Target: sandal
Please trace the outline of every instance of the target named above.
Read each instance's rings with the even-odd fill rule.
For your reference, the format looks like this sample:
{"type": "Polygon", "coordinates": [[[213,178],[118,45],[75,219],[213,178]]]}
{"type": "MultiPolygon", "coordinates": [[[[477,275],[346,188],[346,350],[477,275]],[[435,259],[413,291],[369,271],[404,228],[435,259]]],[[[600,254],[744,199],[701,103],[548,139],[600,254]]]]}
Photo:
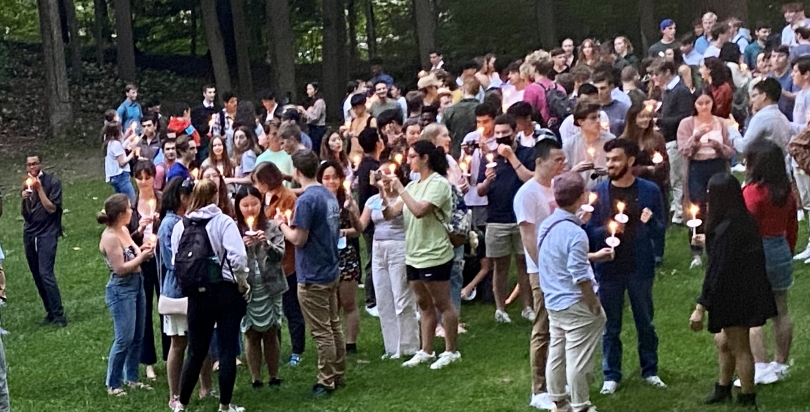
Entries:
{"type": "Polygon", "coordinates": [[[115,388],[107,387],[107,392],[109,396],[118,397],[122,397],[127,395],[127,393],[121,388],[115,388]]]}
{"type": "Polygon", "coordinates": [[[153,390],[153,387],[150,386],[141,382],[126,382],[126,383],[130,388],[135,389],[153,390]]]}
{"type": "Polygon", "coordinates": [[[157,376],[155,372],[153,367],[151,365],[146,368],[146,373],[147,379],[151,381],[155,381],[157,380],[157,376]]]}

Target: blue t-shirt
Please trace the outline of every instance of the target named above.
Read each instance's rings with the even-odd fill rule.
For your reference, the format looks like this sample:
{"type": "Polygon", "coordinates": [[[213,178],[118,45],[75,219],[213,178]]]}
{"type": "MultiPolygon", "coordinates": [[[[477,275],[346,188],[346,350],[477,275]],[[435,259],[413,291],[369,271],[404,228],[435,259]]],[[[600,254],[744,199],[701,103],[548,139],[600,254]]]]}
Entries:
{"type": "MultiPolygon", "coordinates": [[[[495,171],[496,176],[490,184],[487,194],[488,202],[487,210],[488,214],[487,223],[517,223],[513,205],[515,196],[524,182],[518,177],[517,173],[511,164],[504,158],[500,156],[496,156],[494,160],[497,164],[495,171]]],[[[533,148],[518,145],[515,154],[519,161],[529,170],[534,171],[535,167],[533,148]]],[[[478,182],[485,181],[486,161],[482,161],[479,170],[478,182]]]]}
{"type": "MultiPolygon", "coordinates": [[[[779,83],[784,91],[794,92],[798,92],[800,89],[794,86],[792,80],[792,72],[789,68],[782,77],[777,77],[772,74],[768,77],[775,78],[779,83]]],[[[794,100],[787,98],[782,94],[778,102],[778,106],[781,112],[791,121],[793,120],[793,112],[794,100]]]]}
{"type": "Polygon", "coordinates": [[[328,284],[336,280],[339,274],[339,254],[338,250],[340,207],[336,197],[325,187],[318,185],[308,187],[295,202],[295,209],[291,226],[295,228],[307,229],[309,233],[307,241],[302,247],[296,247],[295,260],[296,275],[298,283],[328,284]]]}
{"type": "Polygon", "coordinates": [[[191,174],[187,168],[179,162],[175,162],[173,166],[170,169],[166,177],[166,182],[168,182],[172,179],[176,177],[180,177],[184,180],[188,178],[192,178],[191,174]]]}

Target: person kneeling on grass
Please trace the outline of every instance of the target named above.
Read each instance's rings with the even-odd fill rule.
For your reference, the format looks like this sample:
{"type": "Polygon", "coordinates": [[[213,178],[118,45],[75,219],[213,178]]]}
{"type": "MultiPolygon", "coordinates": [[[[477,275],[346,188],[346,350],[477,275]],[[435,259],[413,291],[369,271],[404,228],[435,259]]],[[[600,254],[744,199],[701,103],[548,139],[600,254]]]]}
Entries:
{"type": "Polygon", "coordinates": [[[251,295],[246,314],[242,320],[241,329],[246,338],[246,354],[254,388],[261,388],[263,384],[261,377],[262,358],[266,361],[269,376],[268,386],[279,386],[282,381],[277,377],[279,365],[279,333],[282,321],[282,295],[289,288],[280,263],[285,250],[285,238],[274,222],[268,220],[264,212],[261,192],[252,186],[243,186],[237,193],[235,198],[237,221],[247,251],[249,274],[247,280],[251,287],[251,295]]]}
{"type": "Polygon", "coordinates": [[[690,318],[691,329],[696,332],[702,330],[704,313],[709,312],[708,332],[713,332],[719,355],[720,374],[713,393],[704,401],[708,404],[731,401],[732,379],[735,368],[741,382],[741,390],[737,400],[739,404],[756,408],[756,398],[754,382],[754,363],[749,338],[749,328],[763,326],[767,319],[777,316],[777,308],[766,269],[766,256],[757,223],[747,210],[739,182],[729,173],[715,174],[708,182],[708,212],[706,235],[697,235],[692,241],[700,246],[705,243],[708,255],[708,264],[701,294],[695,309],[690,318]]]}
{"type": "Polygon", "coordinates": [[[605,248],[589,255],[589,237],[582,228],[583,221],[575,214],[588,199],[583,178],[573,171],[557,176],[553,181],[554,195],[558,208],[543,222],[538,231],[538,264],[541,287],[549,320],[550,342],[546,375],[549,396],[555,404],[555,411],[562,412],[595,411],[589,399],[589,388],[588,377],[593,371],[593,354],[598,344],[606,322],[606,315],[596,294],[597,286],[593,270],[589,261],[608,261],[614,258],[613,249],[605,248]],[[570,389],[570,399],[565,388],[567,384],[570,389]]]}

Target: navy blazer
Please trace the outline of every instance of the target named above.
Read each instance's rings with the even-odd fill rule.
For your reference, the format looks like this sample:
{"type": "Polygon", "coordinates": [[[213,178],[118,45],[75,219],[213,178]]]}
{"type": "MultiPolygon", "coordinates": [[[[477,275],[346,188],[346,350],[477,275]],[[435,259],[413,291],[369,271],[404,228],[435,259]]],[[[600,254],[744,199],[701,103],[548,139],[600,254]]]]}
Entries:
{"type": "MultiPolygon", "coordinates": [[[[639,224],[634,247],[635,268],[620,267],[616,262],[599,262],[593,264],[597,281],[610,280],[604,276],[625,276],[632,275],[642,278],[649,278],[654,277],[655,262],[655,250],[652,242],[663,242],[666,228],[666,214],[664,210],[660,191],[657,184],[637,177],[638,187],[638,202],[640,211],[648,207],[652,212],[653,217],[645,224],[639,224]]],[[[589,238],[590,248],[592,253],[608,246],[605,241],[610,234],[606,224],[614,218],[612,204],[609,192],[610,181],[604,181],[596,186],[594,190],[598,196],[591,219],[584,226],[589,238]]]]}

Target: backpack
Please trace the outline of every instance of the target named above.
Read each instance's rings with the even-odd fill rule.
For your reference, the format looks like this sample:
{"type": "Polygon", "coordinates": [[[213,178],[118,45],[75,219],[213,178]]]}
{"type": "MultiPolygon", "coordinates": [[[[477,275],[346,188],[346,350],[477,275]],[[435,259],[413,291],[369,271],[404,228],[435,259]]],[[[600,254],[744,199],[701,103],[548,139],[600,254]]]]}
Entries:
{"type": "Polygon", "coordinates": [[[188,296],[195,293],[202,293],[208,291],[210,287],[223,281],[222,274],[223,265],[212,247],[206,228],[211,219],[195,219],[183,218],[184,231],[180,239],[177,252],[174,257],[175,273],[178,284],[184,296],[188,296]]]}
{"type": "Polygon", "coordinates": [[[438,213],[434,212],[438,221],[443,224],[448,234],[449,239],[454,249],[468,242],[472,228],[472,211],[465,205],[464,196],[456,186],[448,182],[451,188],[451,212],[448,220],[446,220],[438,213]]]}
{"type": "Polygon", "coordinates": [[[573,104],[571,100],[565,92],[558,89],[555,82],[555,87],[548,89],[541,84],[539,85],[545,90],[546,103],[549,109],[550,119],[544,119],[549,127],[550,127],[556,124],[558,125],[568,116],[573,112],[573,104]]]}
{"type": "Polygon", "coordinates": [[[800,169],[806,173],[810,174],[810,130],[805,129],[791,139],[788,145],[788,151],[795,161],[800,169]]]}

